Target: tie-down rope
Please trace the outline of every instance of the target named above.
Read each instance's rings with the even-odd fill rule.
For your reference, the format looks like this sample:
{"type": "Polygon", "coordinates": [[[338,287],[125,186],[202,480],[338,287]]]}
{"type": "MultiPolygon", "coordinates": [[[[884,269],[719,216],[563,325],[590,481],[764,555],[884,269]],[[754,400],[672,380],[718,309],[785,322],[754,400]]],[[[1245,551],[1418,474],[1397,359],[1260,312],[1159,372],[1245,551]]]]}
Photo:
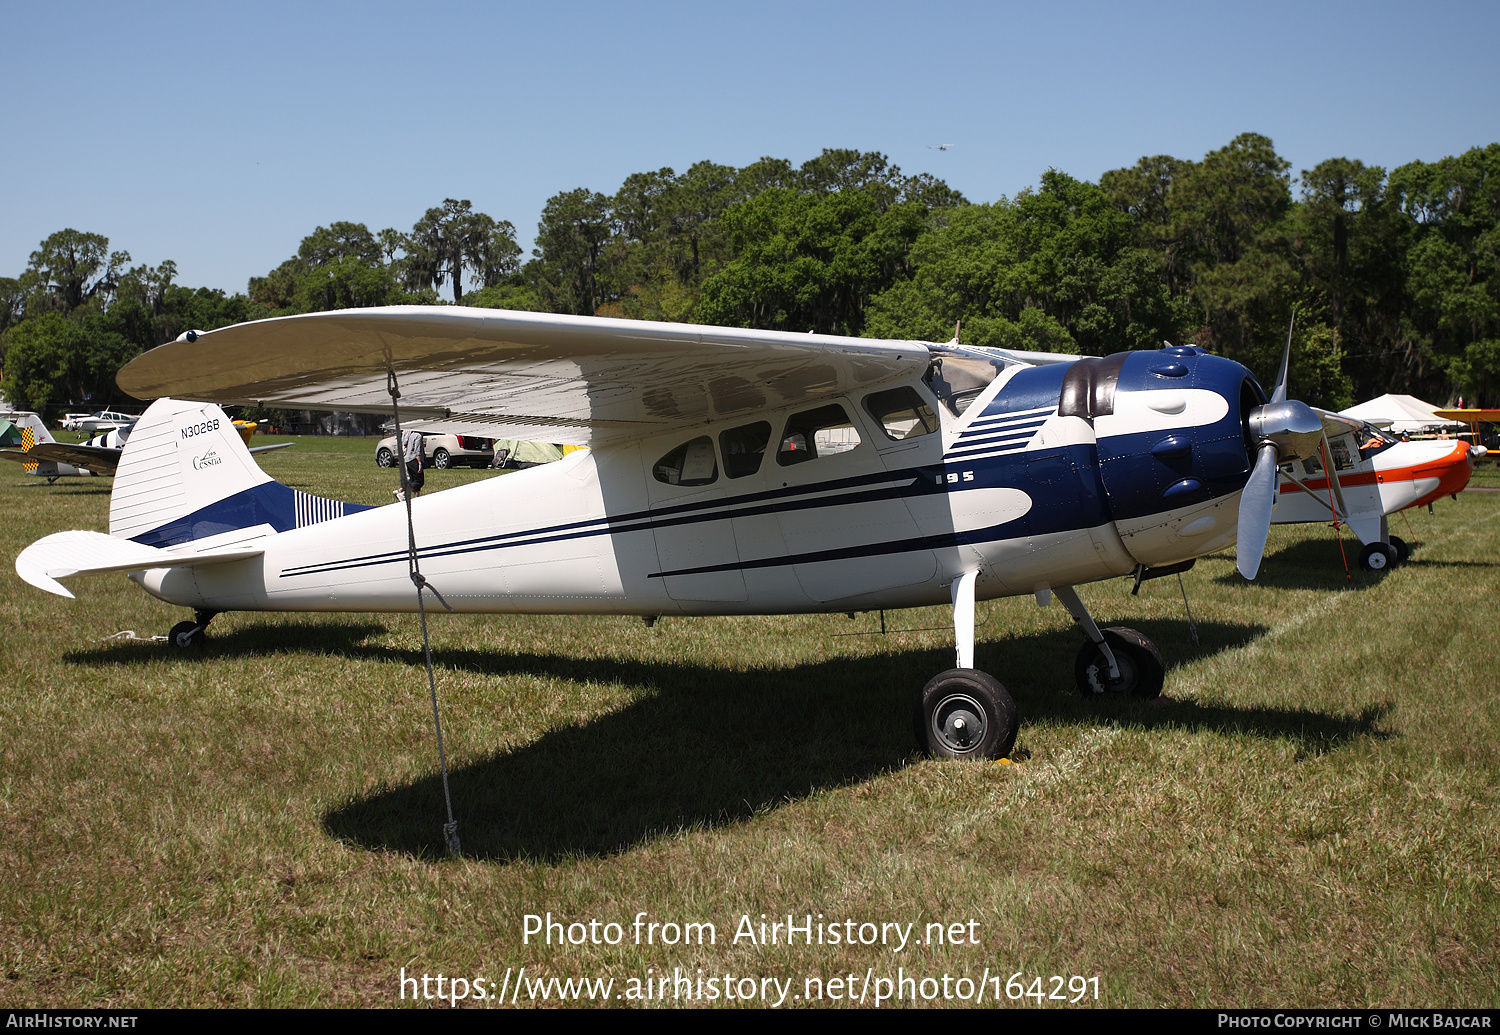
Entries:
{"type": "Polygon", "coordinates": [[[388,368],[387,388],[392,400],[397,452],[400,457],[400,478],[407,517],[409,574],[416,589],[423,639],[425,660],[438,747],[447,815],[447,821],[442,828],[447,851],[456,856],[461,854],[461,847],[453,814],[448,772],[435,685],[435,680],[425,608],[422,592],[425,588],[432,593],[447,611],[453,611],[436,588],[430,584],[420,572],[412,511],[412,494],[404,451],[398,400],[400,396],[397,379],[393,368],[388,368]]]}

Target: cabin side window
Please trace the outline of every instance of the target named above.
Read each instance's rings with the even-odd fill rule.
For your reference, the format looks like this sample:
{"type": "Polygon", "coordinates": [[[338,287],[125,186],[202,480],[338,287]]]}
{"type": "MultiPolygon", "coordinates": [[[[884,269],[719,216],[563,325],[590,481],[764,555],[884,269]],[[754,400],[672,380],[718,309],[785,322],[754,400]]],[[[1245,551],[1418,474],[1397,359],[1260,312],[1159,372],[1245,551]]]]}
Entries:
{"type": "Polygon", "coordinates": [[[777,455],[777,463],[782,466],[789,466],[856,448],[860,443],[859,436],[842,405],[831,404],[820,408],[795,414],[788,419],[777,455]]]}
{"type": "Polygon", "coordinates": [[[911,386],[902,387],[875,393],[865,397],[863,403],[868,413],[881,427],[887,437],[893,441],[901,441],[926,435],[939,430],[939,422],[933,410],[911,386]]]}
{"type": "Polygon", "coordinates": [[[772,425],[768,422],[762,421],[724,431],[720,435],[720,448],[723,455],[726,476],[731,479],[755,474],[759,469],[772,433],[772,425]]]}
{"type": "Polygon", "coordinates": [[[653,465],[653,474],[658,481],[668,484],[682,486],[698,486],[712,484],[717,478],[718,470],[712,440],[707,436],[699,436],[669,452],[653,465]]]}

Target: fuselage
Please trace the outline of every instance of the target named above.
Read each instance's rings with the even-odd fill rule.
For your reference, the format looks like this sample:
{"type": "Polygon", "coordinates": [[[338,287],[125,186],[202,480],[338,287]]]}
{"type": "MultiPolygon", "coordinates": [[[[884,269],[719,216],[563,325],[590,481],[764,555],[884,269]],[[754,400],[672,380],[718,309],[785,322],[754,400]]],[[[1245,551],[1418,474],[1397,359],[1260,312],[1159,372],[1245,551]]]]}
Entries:
{"type": "MultiPolygon", "coordinates": [[[[1348,511],[1350,523],[1362,540],[1369,542],[1380,537],[1375,523],[1382,517],[1458,493],[1468,485],[1474,466],[1473,452],[1466,441],[1450,439],[1399,441],[1370,429],[1368,433],[1340,435],[1330,439],[1331,461],[1338,476],[1338,487],[1348,511]]],[[[1276,523],[1325,522],[1332,520],[1333,492],[1322,459],[1317,457],[1297,462],[1281,475],[1278,503],[1273,518],[1276,523]]]]}
{"type": "MultiPolygon", "coordinates": [[[[953,579],[973,570],[980,600],[1082,583],[1183,562],[1234,542],[1238,496],[1250,471],[1243,417],[1265,397],[1243,366],[1189,347],[1040,366],[1001,362],[969,350],[934,348],[934,363],[922,378],[845,396],[581,451],[552,464],[420,497],[410,506],[422,573],[455,612],[743,614],[856,610],[947,603],[953,579]]],[[[158,568],[131,574],[153,596],[206,610],[411,611],[417,606],[408,568],[407,510],[399,505],[365,509],[300,503],[295,520],[245,525],[208,506],[168,528],[132,529],[129,537],[152,546],[258,544],[261,556],[211,566],[158,568]]]]}

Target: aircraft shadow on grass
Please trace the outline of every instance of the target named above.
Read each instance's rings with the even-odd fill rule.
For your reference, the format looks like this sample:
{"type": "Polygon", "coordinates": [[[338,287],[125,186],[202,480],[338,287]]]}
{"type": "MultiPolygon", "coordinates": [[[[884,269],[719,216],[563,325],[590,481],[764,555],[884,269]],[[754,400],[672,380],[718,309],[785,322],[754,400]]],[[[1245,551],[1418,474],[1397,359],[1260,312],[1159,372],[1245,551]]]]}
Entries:
{"type": "MultiPolygon", "coordinates": [[[[889,654],[743,671],[680,663],[576,658],[560,654],[444,649],[436,659],[442,667],[498,677],[521,675],[646,687],[645,695],[618,710],[549,731],[525,746],[499,751],[451,771],[451,789],[466,856],[478,859],[559,861],[573,856],[611,856],[677,831],[739,823],[782,804],[903,767],[915,757],[911,727],[916,688],[952,657],[949,649],[898,649],[889,654]]],[[[1082,636],[1067,629],[979,644],[978,666],[1003,673],[1027,721],[1184,728],[1296,740],[1307,753],[1325,752],[1355,738],[1377,736],[1384,709],[1371,707],[1352,717],[1315,710],[1205,706],[1169,698],[1152,701],[1087,699],[1070,690],[1072,662],[1082,636]]],[[[445,815],[441,777],[435,774],[357,797],[323,816],[328,833],[356,847],[431,857],[442,855],[441,818],[445,815]]],[[[419,679],[422,652],[363,642],[382,627],[361,624],[341,633],[335,646],[314,627],[279,629],[271,639],[284,651],[306,649],[409,664],[419,679]]],[[[1183,644],[1181,622],[1141,622],[1142,630],[1188,661],[1248,643],[1266,630],[1257,626],[1201,622],[1199,650],[1183,644]]],[[[218,637],[206,656],[261,653],[260,637],[247,630],[218,637]]],[[[464,723],[462,702],[442,702],[448,730],[464,723]]]]}
{"type": "MultiPolygon", "coordinates": [[[[1265,556],[1255,582],[1249,585],[1233,570],[1214,578],[1217,584],[1250,590],[1250,586],[1286,589],[1330,590],[1349,589],[1364,590],[1378,585],[1386,576],[1400,570],[1402,565],[1380,572],[1366,571],[1359,566],[1358,559],[1362,547],[1357,540],[1344,539],[1344,557],[1348,560],[1349,576],[1345,573],[1337,542],[1330,537],[1315,537],[1305,539],[1265,556]]],[[[1481,560],[1441,561],[1424,557],[1420,542],[1414,546],[1409,565],[1419,567],[1489,568],[1494,566],[1494,562],[1481,560]]]]}
{"type": "Polygon", "coordinates": [[[35,479],[13,487],[25,490],[52,490],[46,494],[52,496],[110,496],[112,491],[110,487],[92,488],[85,488],[75,485],[53,485],[39,479],[35,479]]]}
{"type": "MultiPolygon", "coordinates": [[[[439,667],[499,678],[525,676],[648,688],[635,702],[452,770],[451,789],[466,856],[479,859],[556,861],[581,855],[609,856],[673,832],[742,822],[779,805],[904,767],[915,757],[912,724],[916,689],[953,659],[951,648],[902,648],[895,639],[891,653],[742,672],[705,665],[466,648],[435,651],[439,667]]],[[[1072,690],[1073,660],[1084,639],[1076,628],[1020,636],[984,629],[996,638],[978,643],[976,667],[1000,674],[1028,722],[1180,728],[1294,740],[1302,753],[1319,754],[1359,737],[1380,737],[1385,708],[1371,707],[1354,716],[1307,709],[1208,706],[1173,698],[1170,671],[1164,697],[1154,701],[1085,697],[1072,690]]],[[[323,816],[328,833],[354,846],[428,857],[442,856],[441,818],[445,815],[441,777],[435,774],[354,798],[323,816]]],[[[380,622],[270,623],[222,631],[201,653],[170,654],[177,664],[211,664],[226,657],[306,653],[407,664],[421,683],[422,651],[370,641],[388,631],[380,622]]],[[[1199,622],[1200,647],[1189,645],[1183,622],[1164,619],[1136,624],[1180,665],[1250,643],[1267,629],[1257,625],[1199,622]]],[[[72,653],[71,662],[108,667],[162,659],[161,643],[127,643],[72,653]]],[[[446,730],[464,723],[463,702],[444,698],[440,674],[438,689],[446,730]]]]}
{"type": "Polygon", "coordinates": [[[1309,590],[1365,589],[1378,585],[1386,573],[1369,572],[1359,566],[1358,559],[1361,548],[1358,540],[1344,539],[1344,550],[1352,580],[1347,576],[1337,543],[1330,535],[1307,538],[1265,555],[1254,583],[1248,583],[1233,570],[1214,578],[1216,583],[1227,586],[1309,590]]]}

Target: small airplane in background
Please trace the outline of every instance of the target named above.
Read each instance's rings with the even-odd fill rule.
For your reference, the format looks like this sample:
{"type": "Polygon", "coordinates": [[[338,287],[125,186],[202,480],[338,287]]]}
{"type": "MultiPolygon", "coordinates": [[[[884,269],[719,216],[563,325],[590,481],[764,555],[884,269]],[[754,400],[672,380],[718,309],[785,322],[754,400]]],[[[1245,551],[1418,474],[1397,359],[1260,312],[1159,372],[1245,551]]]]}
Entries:
{"type": "Polygon", "coordinates": [[[1273,515],[1273,523],[1335,522],[1349,527],[1364,546],[1357,561],[1364,570],[1378,571],[1409,558],[1410,547],[1402,538],[1389,534],[1388,515],[1461,492],[1467,485],[1476,462],[1486,454],[1485,448],[1456,439],[1426,439],[1407,441],[1356,418],[1318,411],[1327,433],[1316,454],[1280,468],[1279,499],[1273,515]]]}
{"type": "Polygon", "coordinates": [[[49,483],[66,476],[87,476],[96,473],[75,461],[79,455],[74,452],[78,447],[56,442],[46,428],[41,416],[31,411],[0,411],[0,458],[22,464],[25,472],[46,478],[49,483]],[[56,452],[52,447],[62,447],[62,451],[56,452]]]}
{"type": "Polygon", "coordinates": [[[80,432],[93,436],[103,432],[130,426],[138,420],[139,416],[104,410],[94,414],[68,414],[62,422],[62,428],[67,431],[80,432]]]}
{"type": "Polygon", "coordinates": [[[325,312],[186,334],[131,361],[116,378],[123,391],[155,401],[125,443],[110,504],[109,532],[61,531],[32,543],[14,562],[25,582],[70,597],[58,579],[82,573],[124,571],[150,595],[195,611],[170,632],[173,645],[193,647],[218,611],[417,612],[423,584],[452,612],[659,615],[830,613],[951,603],[958,663],[923,686],[916,705],[922,747],[945,758],[998,758],[1010,753],[1017,731],[1016,705],[996,678],[973,668],[976,601],[1012,595],[1059,598],[1086,634],[1073,674],[1082,693],[1159,695],[1166,670],[1159,650],[1135,629],[1098,628],[1075,587],[1107,578],[1171,575],[1238,541],[1238,570],[1254,578],[1272,519],[1278,465],[1315,455],[1325,428],[1315,411],[1285,397],[1285,366],[1269,399],[1246,367],[1190,346],[1086,358],[941,344],[450,307],[399,307],[325,312]],[[391,413],[396,401],[402,428],[589,445],[553,463],[378,508],[313,496],[277,483],[256,466],[217,403],[391,413]]]}
{"type": "MultiPolygon", "coordinates": [[[[6,448],[0,448],[0,458],[22,464],[27,472],[46,478],[50,484],[61,477],[84,476],[113,476],[116,472],[125,445],[134,427],[134,422],[109,429],[95,436],[85,443],[62,443],[54,440],[37,414],[29,412],[12,414],[0,413],[0,421],[16,417],[21,419],[12,423],[22,432],[14,443],[3,437],[0,441],[6,448]]],[[[248,452],[257,453],[285,448],[294,444],[289,442],[251,448],[248,452]]],[[[249,433],[241,426],[249,422],[234,421],[234,425],[248,444],[249,433]]]]}

